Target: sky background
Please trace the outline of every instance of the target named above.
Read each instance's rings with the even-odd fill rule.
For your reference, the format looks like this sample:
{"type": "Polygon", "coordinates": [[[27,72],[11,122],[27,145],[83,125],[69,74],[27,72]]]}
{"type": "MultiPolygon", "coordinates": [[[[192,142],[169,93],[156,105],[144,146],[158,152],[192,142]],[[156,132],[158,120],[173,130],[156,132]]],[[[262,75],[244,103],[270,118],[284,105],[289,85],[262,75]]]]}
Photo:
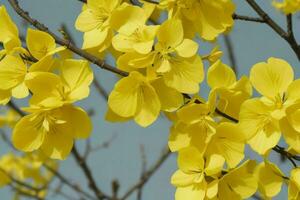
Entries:
{"type": "MultiPolygon", "coordinates": [[[[141,171],[141,160],[140,145],[144,146],[147,157],[148,166],[155,162],[167,142],[170,124],[162,115],[150,128],[144,129],[132,122],[121,124],[114,124],[105,122],[104,117],[107,105],[93,87],[90,97],[79,104],[87,110],[92,109],[96,111],[93,117],[94,130],[91,139],[93,145],[101,144],[113,137],[115,137],[110,147],[99,151],[90,157],[89,162],[94,174],[95,178],[101,189],[110,194],[111,192],[111,181],[117,178],[120,183],[120,194],[123,194],[132,184],[136,183],[139,178],[141,171]]],[[[287,60],[293,67],[298,78],[300,74],[300,66],[295,55],[286,42],[273,32],[270,28],[263,24],[240,21],[236,21],[235,25],[230,34],[232,40],[237,61],[239,76],[248,74],[250,67],[257,62],[265,61],[270,57],[278,57],[287,60]]],[[[67,25],[78,45],[82,45],[82,34],[74,29],[74,23],[76,18],[80,12],[82,4],[76,0],[28,0],[24,1],[20,1],[20,5],[34,17],[54,31],[58,30],[62,23],[67,25]]],[[[170,177],[177,167],[175,154],[173,154],[163,165],[159,171],[152,177],[144,189],[143,200],[169,200],[173,199],[175,189],[170,185],[169,181],[170,177]]],[[[63,174],[75,182],[79,182],[84,187],[86,184],[81,172],[76,165],[71,155],[66,161],[61,162],[60,169],[63,174]]],[[[107,91],[111,91],[117,78],[109,72],[93,67],[95,75],[107,91]]],[[[285,27],[285,17],[271,7],[271,0],[256,0],[279,24],[285,27]]],[[[249,5],[244,0],[235,0],[237,7],[236,13],[243,15],[256,16],[249,5]]],[[[22,28],[20,18],[14,12],[8,4],[6,0],[0,0],[0,3],[5,5],[10,15],[18,25],[21,34],[25,36],[25,30],[22,28]]],[[[225,53],[222,60],[229,65],[228,57],[222,36],[221,36],[218,41],[225,53]]],[[[0,189],[1,199],[6,200],[11,198],[11,192],[7,189],[0,189]]],[[[200,41],[200,53],[208,53],[211,45],[200,41]]],[[[300,28],[299,24],[300,20],[298,15],[295,21],[296,38],[300,41],[300,28]]],[[[1,156],[9,151],[6,145],[0,141],[0,150],[1,156]]],[[[257,158],[257,155],[247,149],[246,154],[247,158],[257,158]]],[[[279,166],[287,173],[290,168],[290,162],[279,166]]],[[[286,199],[286,189],[284,189],[280,196],[275,199],[286,199]]],[[[203,85],[201,92],[205,97],[208,92],[208,89],[203,85]]],[[[277,161],[277,155],[272,154],[271,159],[277,161]]],[[[85,143],[81,141],[78,145],[82,149],[85,143]]],[[[55,198],[50,196],[46,199],[58,200],[62,198],[55,198]]],[[[16,101],[20,105],[27,105],[20,101],[16,101]]],[[[136,199],[136,195],[133,195],[130,200],[136,199]]],[[[75,197],[76,195],[69,193],[75,197]]]]}

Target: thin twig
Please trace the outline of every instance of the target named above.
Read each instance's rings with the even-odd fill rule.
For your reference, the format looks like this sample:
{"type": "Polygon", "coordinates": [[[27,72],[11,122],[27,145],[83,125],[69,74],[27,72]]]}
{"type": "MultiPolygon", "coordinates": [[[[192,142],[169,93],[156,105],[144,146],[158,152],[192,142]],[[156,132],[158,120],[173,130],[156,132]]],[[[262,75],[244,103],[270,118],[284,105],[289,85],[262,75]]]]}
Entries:
{"type": "Polygon", "coordinates": [[[224,35],[224,40],[228,55],[230,63],[230,65],[235,73],[236,74],[238,74],[237,65],[236,58],[234,53],[234,49],[231,39],[229,35],[224,35]]]}
{"type": "Polygon", "coordinates": [[[92,190],[99,200],[107,199],[109,197],[103,193],[99,188],[97,185],[93,175],[89,167],[84,159],[79,153],[75,145],[74,146],[72,150],[72,154],[73,154],[76,161],[79,165],[86,177],[87,178],[90,189],[92,190]]]}
{"type": "Polygon", "coordinates": [[[293,34],[292,27],[292,16],[290,15],[287,16],[288,25],[288,29],[289,29],[287,32],[278,25],[262,8],[257,4],[255,0],[245,0],[253,9],[265,22],[269,27],[270,27],[279,35],[285,40],[289,43],[290,47],[292,48],[296,55],[299,61],[300,61],[300,47],[295,38],[293,34]]]}
{"type": "Polygon", "coordinates": [[[44,167],[49,171],[63,183],[68,186],[76,192],[81,194],[86,197],[92,200],[95,200],[95,198],[88,193],[82,190],[78,185],[74,184],[65,177],[58,171],[54,169],[46,164],[43,164],[44,167]]]}
{"type": "Polygon", "coordinates": [[[9,107],[14,110],[21,116],[25,116],[26,115],[25,112],[23,112],[11,99],[10,102],[6,105],[9,107]]]}
{"type": "Polygon", "coordinates": [[[138,182],[128,189],[128,190],[123,196],[120,200],[124,200],[126,199],[134,192],[145,185],[149,180],[152,176],[161,166],[167,159],[171,154],[171,153],[168,147],[166,147],[163,151],[161,155],[155,163],[143,174],[142,179],[141,178],[138,182]]]}
{"type": "Polygon", "coordinates": [[[232,14],[233,19],[238,20],[247,21],[254,22],[265,23],[265,21],[263,19],[255,17],[245,16],[234,13],[233,16],[232,14]]]}
{"type": "Polygon", "coordinates": [[[47,27],[46,26],[35,19],[31,18],[28,12],[23,10],[19,5],[19,4],[18,0],[8,0],[13,9],[15,10],[17,14],[28,22],[39,30],[46,32],[52,36],[55,40],[57,44],[64,46],[65,46],[70,50],[78,55],[82,57],[101,68],[122,76],[128,76],[128,73],[124,71],[118,69],[106,63],[102,60],[91,54],[90,54],[74,45],[69,41],[62,38],[61,38],[54,33],[47,27]]]}
{"type": "Polygon", "coordinates": [[[108,99],[108,94],[104,88],[97,79],[98,78],[94,77],[93,83],[98,92],[104,99],[105,100],[107,101],[108,99]]]}
{"type": "MultiPolygon", "coordinates": [[[[143,178],[143,174],[145,174],[147,169],[147,159],[144,145],[140,145],[141,159],[142,163],[141,178],[140,176],[141,180],[143,178]]],[[[140,187],[137,192],[137,200],[142,200],[142,197],[143,187],[140,187]]]]}

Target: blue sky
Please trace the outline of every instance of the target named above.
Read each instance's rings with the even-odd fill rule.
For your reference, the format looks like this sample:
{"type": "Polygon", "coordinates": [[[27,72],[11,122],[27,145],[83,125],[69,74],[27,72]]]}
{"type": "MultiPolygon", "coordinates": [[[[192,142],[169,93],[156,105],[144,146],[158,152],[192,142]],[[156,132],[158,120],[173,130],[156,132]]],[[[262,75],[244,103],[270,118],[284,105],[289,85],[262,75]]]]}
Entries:
{"type": "MultiPolygon", "coordinates": [[[[118,179],[121,186],[120,191],[121,195],[130,186],[138,180],[141,170],[141,164],[140,145],[144,145],[147,158],[148,165],[151,165],[156,159],[167,142],[169,131],[169,123],[162,115],[150,128],[144,129],[131,122],[123,124],[112,124],[104,121],[104,114],[106,111],[106,103],[93,88],[90,97],[78,104],[86,109],[94,109],[96,114],[93,118],[94,130],[91,140],[94,145],[99,144],[109,139],[114,135],[117,135],[110,148],[101,150],[90,157],[89,162],[92,168],[98,184],[105,192],[110,193],[111,189],[111,180],[118,179]]],[[[230,35],[233,42],[237,60],[237,65],[239,72],[239,76],[248,74],[250,67],[257,62],[264,61],[271,57],[278,57],[287,60],[294,68],[296,72],[296,77],[299,77],[300,67],[296,57],[286,42],[277,35],[268,27],[264,24],[260,24],[248,22],[237,21],[230,35]]],[[[75,39],[77,44],[82,44],[82,34],[74,29],[74,22],[81,9],[81,3],[76,0],[28,0],[26,1],[20,1],[20,5],[26,10],[30,11],[32,16],[45,24],[52,30],[57,30],[63,22],[70,30],[75,39]]],[[[144,193],[144,200],[150,200],[154,199],[163,200],[172,200],[175,191],[169,182],[169,178],[176,168],[176,157],[174,153],[167,161],[158,172],[149,182],[145,188],[144,193]]],[[[65,161],[61,162],[61,170],[67,176],[83,185],[85,184],[82,174],[75,164],[73,159],[70,158],[65,161]]],[[[110,73],[95,67],[94,71],[97,78],[107,91],[111,90],[117,78],[110,73]]],[[[270,7],[270,0],[257,0],[258,3],[277,21],[285,28],[285,17],[270,7]]],[[[245,1],[235,0],[237,7],[237,14],[257,16],[255,14],[245,1]]],[[[13,11],[8,4],[6,0],[0,0],[0,4],[6,5],[9,13],[16,22],[20,25],[20,19],[13,11]]],[[[10,199],[10,191],[6,189],[0,189],[1,199],[10,199]]],[[[200,41],[201,52],[208,52],[210,45],[200,41]]],[[[8,149],[4,144],[0,142],[0,154],[7,153],[8,149]]],[[[258,157],[247,149],[247,156],[253,158],[258,157]]],[[[218,41],[221,45],[221,49],[225,50],[222,36],[218,41]]],[[[222,61],[229,64],[226,51],[222,61]]],[[[208,93],[207,87],[204,86],[201,92],[204,95],[208,93]]],[[[289,162],[285,165],[281,165],[283,170],[289,169],[289,162]]],[[[286,191],[277,199],[286,199],[286,191]]],[[[298,26],[296,30],[296,35],[300,36],[300,29],[298,26]]],[[[130,199],[134,200],[137,196],[133,195],[130,199]]],[[[80,142],[79,146],[83,147],[84,142],[80,142]]],[[[20,29],[21,32],[24,36],[25,30],[20,29]]],[[[56,200],[61,198],[50,198],[47,199],[56,200]]],[[[271,158],[276,160],[276,154],[271,158]]],[[[20,106],[25,102],[19,101],[20,106]]],[[[296,38],[300,41],[300,37],[296,38]]]]}

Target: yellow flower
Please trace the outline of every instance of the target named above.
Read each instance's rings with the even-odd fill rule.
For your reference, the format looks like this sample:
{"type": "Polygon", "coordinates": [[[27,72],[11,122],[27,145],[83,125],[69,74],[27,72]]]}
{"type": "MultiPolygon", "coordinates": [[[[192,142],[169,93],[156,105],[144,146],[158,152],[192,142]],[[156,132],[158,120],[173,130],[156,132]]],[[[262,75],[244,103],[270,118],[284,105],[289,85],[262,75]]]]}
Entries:
{"type": "Polygon", "coordinates": [[[148,126],[155,121],[159,114],[161,108],[161,104],[158,96],[155,90],[151,85],[147,79],[141,74],[137,72],[131,72],[129,76],[121,79],[115,86],[108,99],[108,104],[112,111],[122,117],[134,117],[134,120],[140,125],[145,127],[148,126]]]}
{"type": "Polygon", "coordinates": [[[209,55],[205,56],[205,60],[206,58],[210,63],[211,64],[212,64],[218,61],[223,56],[223,52],[219,49],[221,47],[217,46],[213,48],[209,55]]]}
{"type": "Polygon", "coordinates": [[[274,6],[286,14],[293,14],[299,11],[300,11],[300,0],[284,0],[281,2],[276,1],[278,0],[274,0],[273,3],[274,6]]]}
{"type": "Polygon", "coordinates": [[[254,169],[256,164],[255,161],[247,161],[237,168],[234,169],[230,171],[221,178],[219,182],[219,189],[218,196],[220,200],[234,200],[247,199],[253,195],[256,192],[257,188],[257,181],[254,175],[253,176],[254,169]]]}
{"type": "Polygon", "coordinates": [[[284,180],[284,175],[278,167],[274,164],[267,161],[261,163],[256,167],[255,172],[256,175],[258,180],[259,190],[266,199],[271,199],[271,198],[276,196],[281,190],[282,185],[284,180]]]}
{"type": "Polygon", "coordinates": [[[58,107],[64,104],[70,104],[88,97],[90,91],[89,87],[93,80],[93,73],[87,61],[81,60],[67,59],[62,62],[62,65],[59,69],[59,75],[47,72],[34,72],[30,73],[27,77],[26,84],[29,88],[33,94],[33,96],[30,101],[30,104],[38,106],[51,108],[52,107],[58,107]]]}
{"type": "Polygon", "coordinates": [[[31,152],[39,149],[49,157],[55,159],[65,159],[69,154],[73,146],[73,139],[83,139],[89,137],[92,127],[90,119],[86,113],[80,108],[70,105],[66,105],[56,109],[46,109],[34,107],[35,108],[27,108],[26,111],[32,113],[22,118],[16,125],[13,131],[13,135],[12,140],[15,147],[19,150],[27,152],[31,152]]]}
{"type": "Polygon", "coordinates": [[[201,153],[195,148],[186,148],[179,151],[178,161],[179,169],[173,175],[171,179],[172,184],[177,187],[175,198],[177,200],[183,200],[187,199],[192,200],[201,200],[206,198],[204,197],[213,197],[217,195],[218,188],[218,181],[216,175],[220,173],[224,164],[224,160],[220,157],[216,155],[205,161],[204,160],[201,153]]]}
{"type": "Polygon", "coordinates": [[[158,75],[162,75],[166,85],[169,87],[173,88],[182,93],[197,93],[199,90],[199,84],[204,80],[203,64],[201,58],[197,56],[198,44],[192,40],[184,38],[183,28],[180,20],[172,19],[164,22],[159,29],[157,35],[158,43],[155,44],[154,50],[147,54],[140,54],[136,52],[128,52],[118,58],[118,67],[127,71],[130,71],[138,69],[147,68],[147,72],[158,75]]]}
{"type": "Polygon", "coordinates": [[[214,133],[215,135],[217,124],[212,117],[211,114],[212,109],[209,103],[199,103],[200,100],[198,98],[194,98],[186,105],[177,111],[177,119],[174,124],[171,128],[171,130],[168,143],[171,151],[177,151],[188,146],[193,146],[197,148],[202,152],[206,149],[207,145],[211,138],[214,133]]]}
{"type": "Polygon", "coordinates": [[[253,149],[260,154],[266,154],[268,150],[269,150],[276,145],[281,137],[281,131],[286,133],[290,135],[290,130],[288,126],[283,125],[282,131],[280,130],[278,121],[286,117],[286,109],[290,106],[298,102],[300,98],[298,90],[300,82],[299,80],[294,81],[294,75],[292,67],[285,61],[277,58],[269,58],[267,63],[259,63],[253,66],[250,73],[250,80],[255,89],[264,96],[259,99],[255,99],[247,100],[242,106],[240,114],[240,118],[242,129],[247,130],[249,138],[248,142],[253,149]],[[285,126],[288,130],[283,130],[285,126]]]}
{"type": "Polygon", "coordinates": [[[300,131],[299,120],[300,108],[300,104],[298,103],[288,107],[286,110],[286,114],[287,116],[281,119],[280,122],[280,127],[282,131],[282,133],[286,142],[289,146],[291,148],[298,153],[300,153],[300,131]]]}
{"type": "Polygon", "coordinates": [[[292,169],[289,183],[288,192],[288,200],[298,200],[300,197],[300,169],[298,168],[292,169]]]}
{"type": "Polygon", "coordinates": [[[273,110],[271,106],[265,105],[259,98],[256,98],[245,101],[242,105],[239,118],[240,120],[240,126],[243,131],[247,134],[248,141],[247,141],[251,148],[257,152],[262,155],[266,154],[270,149],[277,145],[280,139],[281,135],[279,125],[277,120],[273,118],[271,114],[273,110]]]}
{"type": "Polygon", "coordinates": [[[121,9],[117,9],[111,19],[112,23],[117,25],[117,27],[113,27],[118,31],[118,34],[113,38],[112,43],[113,47],[117,50],[123,52],[130,52],[135,51],[142,54],[146,54],[150,52],[153,46],[155,37],[159,26],[146,26],[145,24],[147,20],[147,16],[144,9],[134,6],[128,5],[121,9]]]}
{"type": "Polygon", "coordinates": [[[110,46],[112,36],[111,21],[111,17],[113,13],[120,5],[121,0],[88,0],[86,6],[78,17],[75,24],[76,29],[82,32],[84,32],[84,36],[83,49],[88,49],[97,48],[97,50],[101,52],[110,46]]]}
{"type": "Polygon", "coordinates": [[[192,38],[196,31],[203,39],[211,41],[213,40],[220,34],[232,27],[234,22],[232,18],[232,15],[235,9],[234,3],[230,0],[213,0],[215,1],[207,0],[163,0],[159,3],[161,7],[167,9],[169,14],[169,18],[178,18],[182,20],[185,32],[185,34],[192,38]]]}
{"type": "Polygon", "coordinates": [[[13,21],[11,19],[6,10],[5,6],[1,5],[0,8],[0,43],[1,41],[4,45],[5,50],[8,51],[12,50],[13,48],[21,46],[21,42],[19,38],[19,32],[17,27],[13,21]]]}
{"type": "Polygon", "coordinates": [[[17,56],[7,55],[0,62],[0,90],[4,92],[0,96],[6,97],[5,96],[4,94],[7,94],[6,98],[7,100],[3,102],[8,102],[11,95],[14,97],[18,98],[22,98],[27,97],[29,93],[28,89],[25,84],[25,79],[27,72],[27,67],[24,63],[21,58],[17,56]]]}
{"type": "Polygon", "coordinates": [[[45,32],[37,30],[31,29],[29,28],[27,31],[26,43],[29,51],[32,56],[38,60],[40,60],[47,56],[52,55],[55,53],[59,52],[66,49],[66,47],[60,47],[56,48],[56,44],[54,39],[52,36],[45,32]]]}
{"type": "Polygon", "coordinates": [[[0,116],[0,127],[2,127],[8,125],[10,127],[14,127],[14,126],[20,118],[20,116],[16,111],[12,110],[7,110],[4,114],[0,116]]]}
{"type": "Polygon", "coordinates": [[[233,168],[235,167],[243,160],[244,156],[244,149],[246,141],[245,135],[238,125],[231,123],[227,122],[223,122],[218,125],[216,129],[216,133],[212,136],[211,140],[208,142],[208,146],[206,151],[205,154],[207,157],[218,155],[224,158],[229,168],[233,168]]]}
{"type": "Polygon", "coordinates": [[[234,118],[238,120],[241,104],[246,100],[252,95],[252,88],[250,82],[246,76],[242,76],[240,80],[237,81],[236,75],[232,69],[228,66],[224,64],[219,60],[209,67],[207,74],[207,80],[208,84],[212,90],[211,93],[216,93],[216,97],[218,100],[216,105],[221,111],[234,118]]]}

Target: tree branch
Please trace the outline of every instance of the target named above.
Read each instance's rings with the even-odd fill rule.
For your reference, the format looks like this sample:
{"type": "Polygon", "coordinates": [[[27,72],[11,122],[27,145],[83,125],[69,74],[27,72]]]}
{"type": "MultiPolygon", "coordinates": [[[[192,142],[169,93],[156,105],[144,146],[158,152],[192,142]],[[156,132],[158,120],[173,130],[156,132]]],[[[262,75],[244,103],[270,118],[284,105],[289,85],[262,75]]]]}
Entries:
{"type": "Polygon", "coordinates": [[[246,16],[240,15],[235,13],[232,15],[233,19],[238,20],[247,21],[254,22],[265,23],[265,20],[261,19],[261,18],[246,16]]]}
{"type": "Polygon", "coordinates": [[[300,62],[300,47],[295,38],[293,34],[292,27],[292,16],[290,15],[287,16],[288,31],[287,32],[280,27],[254,0],[245,0],[253,9],[265,22],[269,27],[270,27],[279,35],[285,40],[289,43],[290,47],[292,48],[298,59],[300,62]]]}
{"type": "Polygon", "coordinates": [[[54,33],[49,30],[49,28],[35,19],[31,18],[28,12],[23,10],[19,5],[19,4],[18,0],[8,0],[10,4],[17,14],[21,17],[39,30],[46,32],[52,36],[55,39],[56,43],[60,45],[65,46],[70,50],[78,55],[82,57],[101,68],[122,76],[128,76],[128,73],[124,71],[118,69],[106,63],[102,60],[93,55],[88,53],[81,49],[77,47],[69,41],[61,38],[54,33]]]}
{"type": "Polygon", "coordinates": [[[237,64],[235,56],[234,51],[233,45],[231,39],[229,35],[224,35],[224,40],[228,55],[230,63],[230,64],[232,68],[236,75],[238,73],[237,68],[237,64]]]}
{"type": "Polygon", "coordinates": [[[171,154],[171,153],[168,147],[166,147],[163,151],[161,155],[155,163],[146,171],[138,182],[128,189],[128,190],[123,196],[120,200],[124,200],[128,198],[131,194],[145,185],[153,175],[161,166],[167,159],[171,154]]]}
{"type": "Polygon", "coordinates": [[[95,181],[91,171],[85,160],[83,158],[79,153],[75,145],[75,143],[72,150],[72,154],[73,154],[76,161],[85,175],[88,181],[89,186],[91,190],[92,190],[99,200],[108,199],[109,199],[107,195],[106,195],[100,190],[95,181]]]}

